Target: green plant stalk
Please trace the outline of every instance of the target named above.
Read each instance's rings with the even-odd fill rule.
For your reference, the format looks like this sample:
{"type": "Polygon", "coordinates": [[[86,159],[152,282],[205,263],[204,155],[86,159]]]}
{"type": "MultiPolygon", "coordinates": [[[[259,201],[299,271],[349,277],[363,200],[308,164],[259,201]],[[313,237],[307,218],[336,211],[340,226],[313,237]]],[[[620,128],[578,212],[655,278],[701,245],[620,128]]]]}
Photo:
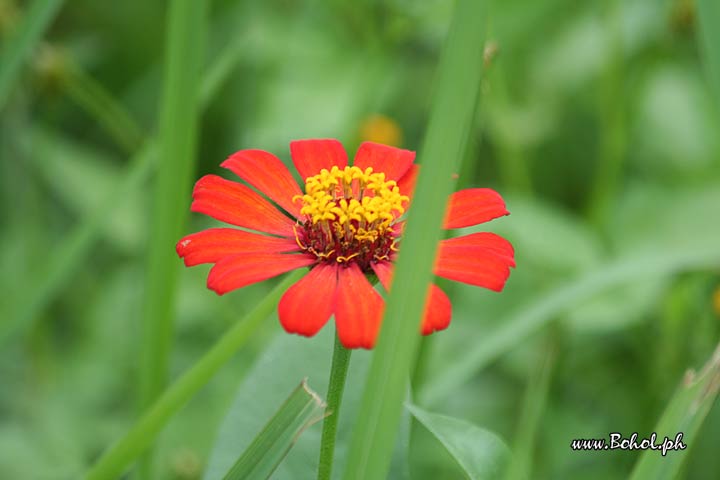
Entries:
{"type": "MultiPolygon", "coordinates": [[[[92,246],[109,217],[109,213],[123,204],[123,200],[147,180],[155,170],[158,154],[158,146],[156,141],[152,140],[146,142],[142,148],[132,157],[125,172],[118,181],[117,186],[98,206],[96,210],[76,226],[54,250],[47,261],[48,266],[26,290],[30,294],[21,297],[11,305],[3,316],[11,320],[0,324],[0,345],[9,340],[12,336],[26,328],[35,317],[40,314],[59,293],[65,284],[64,279],[69,278],[74,270],[83,263],[83,258],[87,257],[92,246]]],[[[202,111],[216,95],[217,91],[232,71],[232,63],[241,57],[234,52],[239,49],[241,40],[229,44],[219,55],[205,76],[199,96],[198,108],[202,111]]]]}
{"type": "Polygon", "coordinates": [[[101,125],[115,142],[124,150],[129,153],[137,151],[142,143],[143,137],[139,126],[124,107],[116,101],[103,86],[79,67],[71,64],[63,77],[63,84],[70,97],[101,125]]]}
{"type": "Polygon", "coordinates": [[[64,3],[63,0],[35,0],[30,6],[25,14],[21,23],[16,29],[11,38],[1,50],[0,73],[0,111],[4,108],[14,84],[17,80],[24,62],[26,62],[64,3]]]}
{"type": "MultiPolygon", "coordinates": [[[[148,408],[166,387],[170,354],[174,329],[174,304],[180,264],[175,253],[175,244],[182,235],[187,218],[191,178],[194,168],[199,115],[198,102],[204,45],[206,2],[202,0],[173,0],[169,6],[167,21],[168,29],[163,94],[161,105],[159,142],[160,162],[155,187],[155,195],[148,254],[142,321],[143,326],[139,397],[141,410],[148,408]]],[[[141,478],[152,478],[152,457],[149,453],[141,464],[141,478]]]]}
{"type": "Polygon", "coordinates": [[[619,181],[623,172],[626,155],[627,136],[623,71],[624,59],[620,5],[618,0],[607,2],[605,11],[610,57],[603,76],[598,100],[600,115],[601,137],[594,180],[588,206],[589,219],[600,228],[605,222],[612,200],[616,195],[619,181]]]}
{"type": "Polygon", "coordinates": [[[696,0],[696,4],[698,15],[699,26],[698,31],[698,38],[700,45],[700,49],[708,74],[709,81],[715,97],[718,112],[720,112],[720,3],[715,0],[696,0]]]}
{"type": "Polygon", "coordinates": [[[436,95],[424,144],[420,152],[422,162],[412,207],[409,211],[407,225],[395,272],[393,291],[388,297],[382,328],[366,381],[357,424],[350,444],[348,461],[344,475],[344,479],[381,479],[386,477],[396,437],[403,404],[407,391],[407,380],[419,337],[418,330],[427,292],[447,201],[453,186],[452,173],[457,171],[465,150],[478,98],[483,61],[484,2],[476,0],[458,0],[453,19],[440,62],[436,95]]]}
{"type": "Polygon", "coordinates": [[[641,257],[637,255],[619,259],[602,268],[570,281],[545,294],[519,311],[497,322],[501,327],[486,335],[482,343],[459,359],[443,371],[442,377],[429,379],[419,394],[419,403],[424,406],[432,406],[441,401],[457,387],[468,381],[478,371],[491,361],[513,348],[573,306],[594,296],[607,289],[629,283],[640,278],[665,275],[692,269],[705,269],[720,266],[720,253],[716,248],[691,251],[658,251],[641,257]]]}
{"type": "Polygon", "coordinates": [[[328,390],[326,398],[328,404],[327,415],[323,421],[318,472],[318,480],[330,480],[332,471],[336,438],[337,428],[343,393],[346,381],[351,354],[351,350],[346,349],[341,343],[336,332],[328,390]]]}
{"type": "Polygon", "coordinates": [[[124,436],[105,453],[89,471],[85,477],[89,480],[114,479],[121,475],[128,467],[148,446],[152,444],[160,431],[172,417],[179,410],[205,385],[220,368],[226,364],[259,326],[274,310],[282,294],[306,272],[302,269],[291,273],[280,283],[242,320],[229,329],[211,348],[205,355],[201,358],[167,390],[153,404],[124,436]]]}

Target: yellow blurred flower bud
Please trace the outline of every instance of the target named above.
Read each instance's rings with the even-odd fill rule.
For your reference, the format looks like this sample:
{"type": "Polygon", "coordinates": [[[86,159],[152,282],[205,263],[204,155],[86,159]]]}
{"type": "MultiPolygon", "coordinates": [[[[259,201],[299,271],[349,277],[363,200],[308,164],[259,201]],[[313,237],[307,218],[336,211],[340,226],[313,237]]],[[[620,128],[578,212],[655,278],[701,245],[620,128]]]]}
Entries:
{"type": "Polygon", "coordinates": [[[399,147],[402,143],[402,131],[399,125],[392,119],[384,115],[378,114],[367,117],[360,127],[360,141],[370,141],[387,145],[399,147]]]}

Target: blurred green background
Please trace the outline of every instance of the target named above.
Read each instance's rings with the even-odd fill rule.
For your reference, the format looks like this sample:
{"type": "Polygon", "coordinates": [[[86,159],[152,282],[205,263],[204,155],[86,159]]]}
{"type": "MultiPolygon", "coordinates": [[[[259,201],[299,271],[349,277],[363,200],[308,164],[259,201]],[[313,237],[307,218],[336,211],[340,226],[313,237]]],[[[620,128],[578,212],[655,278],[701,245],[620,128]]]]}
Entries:
{"type": "MultiPolygon", "coordinates": [[[[517,265],[502,295],[459,284],[443,284],[453,301],[452,327],[423,341],[415,377],[416,403],[430,410],[466,420],[497,433],[514,450],[513,473],[530,478],[626,478],[641,455],[637,452],[572,452],[571,439],[651,433],[688,368],[699,369],[711,355],[720,336],[720,117],[697,42],[698,20],[693,0],[508,1],[494,3],[487,27],[486,69],[476,123],[458,185],[493,187],[505,197],[512,215],[484,226],[504,236],[516,247],[517,265]]],[[[166,2],[65,1],[11,86],[0,115],[0,479],[76,479],[137,419],[142,340],[142,307],[152,207],[153,165],[146,150],[157,134],[166,34],[166,2]]],[[[340,138],[351,155],[363,138],[418,149],[425,130],[439,52],[449,24],[453,3],[447,0],[366,2],[269,0],[265,2],[211,1],[205,47],[196,166],[192,178],[220,170],[218,164],[237,149],[261,148],[289,161],[288,142],[300,138],[340,138]]],[[[304,376],[322,395],[327,382],[333,329],[311,340],[287,336],[273,317],[255,332],[236,357],[171,422],[158,441],[157,479],[200,479],[223,455],[236,455],[272,411],[304,376]]],[[[273,280],[220,297],[205,289],[206,266],[185,270],[177,260],[179,280],[170,377],[180,375],[274,286],[273,280]]],[[[686,452],[667,454],[687,456],[679,478],[707,479],[720,477],[720,410],[715,405],[686,452]]],[[[433,436],[415,424],[409,441],[410,479],[464,478],[458,466],[433,436]]],[[[276,478],[310,478],[320,426],[307,431],[276,478]]],[[[359,397],[369,352],[355,352],[338,445],[341,457],[354,420],[351,407],[359,397]]],[[[8,46],[31,2],[0,0],[0,39],[8,46]]],[[[184,230],[189,233],[214,225],[208,218],[193,214],[184,230]]],[[[176,208],[188,213],[190,198],[176,208]]]]}

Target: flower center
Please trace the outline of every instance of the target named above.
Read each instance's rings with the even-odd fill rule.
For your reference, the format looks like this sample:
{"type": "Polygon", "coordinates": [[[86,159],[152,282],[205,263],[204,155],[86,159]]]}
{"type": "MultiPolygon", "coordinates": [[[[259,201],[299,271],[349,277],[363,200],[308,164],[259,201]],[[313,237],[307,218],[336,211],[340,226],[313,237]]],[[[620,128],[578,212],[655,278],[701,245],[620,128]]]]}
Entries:
{"type": "Polygon", "coordinates": [[[306,179],[305,194],[294,197],[293,202],[302,198],[301,214],[306,215],[306,221],[295,230],[297,243],[302,249],[317,256],[321,261],[344,263],[352,261],[358,264],[363,271],[369,271],[372,261],[387,259],[391,251],[395,250],[396,235],[393,230],[394,223],[404,212],[403,204],[408,201],[408,197],[402,194],[394,180],[385,181],[385,173],[374,173],[371,166],[364,170],[354,166],[341,169],[334,165],[330,171],[323,169],[319,174],[306,179]]]}

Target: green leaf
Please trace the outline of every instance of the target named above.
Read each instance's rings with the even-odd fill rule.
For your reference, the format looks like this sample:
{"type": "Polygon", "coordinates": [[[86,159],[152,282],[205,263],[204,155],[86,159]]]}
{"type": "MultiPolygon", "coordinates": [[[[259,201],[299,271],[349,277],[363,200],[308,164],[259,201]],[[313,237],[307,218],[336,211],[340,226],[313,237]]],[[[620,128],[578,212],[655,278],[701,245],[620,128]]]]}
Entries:
{"type": "Polygon", "coordinates": [[[395,271],[394,288],[387,301],[382,328],[365,385],[362,404],[350,448],[344,479],[380,479],[386,477],[400,421],[410,367],[419,339],[417,331],[424,308],[424,299],[432,276],[432,265],[441,235],[441,227],[447,199],[453,187],[452,173],[457,170],[464,155],[475,114],[481,81],[486,1],[460,0],[457,4],[439,65],[436,96],[433,103],[427,133],[419,154],[422,163],[415,193],[395,271]]]}
{"type": "Polygon", "coordinates": [[[63,4],[63,0],[35,0],[30,6],[21,23],[17,28],[13,36],[1,50],[0,73],[0,111],[4,107],[14,83],[18,77],[22,66],[42,38],[45,32],[63,4]]]}
{"type": "Polygon", "coordinates": [[[313,424],[321,420],[325,415],[326,405],[318,395],[309,388],[304,379],[287,399],[223,478],[229,480],[269,478],[297,440],[300,434],[313,424]]]}
{"type": "MultiPolygon", "coordinates": [[[[693,371],[688,371],[682,383],[669,403],[654,430],[659,440],[666,437],[674,441],[679,433],[683,433],[681,442],[691,449],[694,441],[698,438],[697,434],[720,391],[720,344],[698,375],[693,371]]],[[[658,450],[646,450],[636,464],[631,476],[630,480],[643,480],[648,479],[659,480],[676,478],[677,474],[688,455],[688,450],[669,451],[664,457],[658,450]]]]}
{"type": "Polygon", "coordinates": [[[437,438],[453,457],[471,480],[497,479],[502,477],[510,458],[510,452],[507,446],[498,436],[491,432],[459,419],[443,415],[428,412],[416,406],[407,404],[406,407],[415,418],[421,423],[437,438]]]}

